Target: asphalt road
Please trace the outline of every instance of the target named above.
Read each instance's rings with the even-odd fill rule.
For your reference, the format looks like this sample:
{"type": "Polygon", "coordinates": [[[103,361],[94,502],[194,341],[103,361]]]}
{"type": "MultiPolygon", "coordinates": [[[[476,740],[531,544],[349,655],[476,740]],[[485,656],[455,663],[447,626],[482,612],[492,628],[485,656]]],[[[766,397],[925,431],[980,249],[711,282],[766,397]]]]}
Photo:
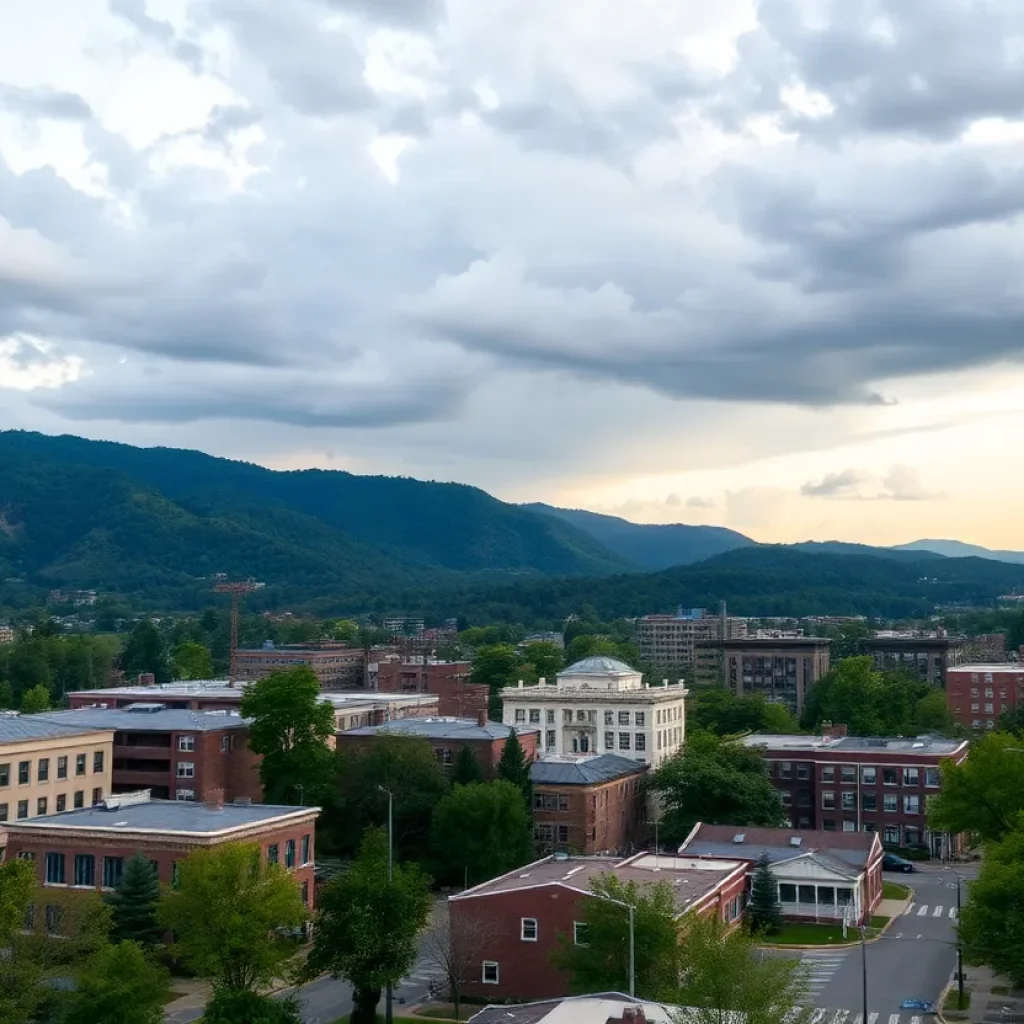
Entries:
{"type": "MultiPolygon", "coordinates": [[[[908,884],[915,890],[913,903],[879,940],[866,944],[868,1024],[915,1024],[921,1012],[901,1010],[900,1005],[904,999],[917,998],[935,1002],[955,969],[956,928],[956,878],[949,870],[927,864],[908,876],[886,873],[886,879],[908,884]]],[[[811,974],[811,1005],[816,1008],[815,1024],[854,1024],[858,1018],[863,1022],[863,965],[861,948],[846,950],[824,950],[804,953],[801,958],[811,974]]],[[[977,875],[976,865],[958,865],[956,870],[967,880],[977,875]]],[[[966,901],[966,887],[961,896],[966,901]]]]}

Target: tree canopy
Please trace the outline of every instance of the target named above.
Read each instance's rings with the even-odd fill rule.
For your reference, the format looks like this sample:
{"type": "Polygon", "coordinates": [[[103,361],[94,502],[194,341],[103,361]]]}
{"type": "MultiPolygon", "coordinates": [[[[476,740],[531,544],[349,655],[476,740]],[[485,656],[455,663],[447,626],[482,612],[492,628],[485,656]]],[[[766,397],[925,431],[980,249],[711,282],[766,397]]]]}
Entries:
{"type": "Polygon", "coordinates": [[[125,941],[111,945],[104,945],[89,959],[76,981],[76,988],[61,1019],[62,1024],[163,1024],[166,998],[170,990],[170,979],[167,970],[148,959],[142,948],[134,942],[125,941]]]}
{"type": "Polygon", "coordinates": [[[729,690],[722,687],[695,690],[687,702],[687,725],[692,730],[704,730],[720,736],[735,735],[746,731],[784,734],[798,732],[798,723],[784,706],[767,702],[762,694],[738,697],[729,690]]]}
{"type": "Polygon", "coordinates": [[[157,920],[157,908],[161,892],[157,870],[151,862],[139,853],[125,863],[121,882],[114,891],[107,896],[107,903],[111,907],[114,937],[120,940],[133,941],[144,948],[155,946],[162,940],[163,931],[157,920]]]}
{"type": "Polygon", "coordinates": [[[152,673],[158,686],[167,683],[171,678],[171,670],[164,640],[156,626],[147,618],[138,623],[130,636],[120,657],[120,666],[128,680],[145,673],[152,673]]]}
{"type": "Polygon", "coordinates": [[[43,685],[39,684],[26,691],[22,696],[20,709],[23,714],[34,714],[50,710],[50,690],[43,685]]]}
{"type": "Polygon", "coordinates": [[[172,659],[173,672],[176,679],[183,680],[200,680],[213,678],[214,672],[213,662],[210,650],[203,644],[194,640],[187,640],[177,645],[173,650],[172,659]]]}
{"type": "Polygon", "coordinates": [[[529,808],[531,791],[530,774],[530,766],[515,728],[513,727],[504,745],[497,767],[498,775],[518,789],[529,808]]]}

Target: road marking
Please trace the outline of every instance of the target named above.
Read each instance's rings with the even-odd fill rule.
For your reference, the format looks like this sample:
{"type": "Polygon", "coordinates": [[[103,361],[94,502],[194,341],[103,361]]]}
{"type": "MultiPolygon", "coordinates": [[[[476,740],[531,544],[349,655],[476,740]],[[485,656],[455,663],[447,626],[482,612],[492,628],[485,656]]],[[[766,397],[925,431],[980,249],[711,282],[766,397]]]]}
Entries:
{"type": "Polygon", "coordinates": [[[812,1015],[810,1024],[821,1024],[822,1021],[827,1011],[825,1009],[817,1008],[812,1015]]]}
{"type": "Polygon", "coordinates": [[[875,1024],[878,1019],[879,1015],[878,1013],[869,1013],[868,1024],[875,1024]]]}
{"type": "Polygon", "coordinates": [[[844,1024],[844,1023],[849,1015],[849,1010],[838,1010],[832,1020],[832,1024],[844,1024]]]}
{"type": "Polygon", "coordinates": [[[949,913],[949,917],[952,921],[957,919],[957,907],[951,907],[949,913]]]}
{"type": "Polygon", "coordinates": [[[912,1016],[911,1019],[910,1024],[921,1024],[921,1016],[912,1016]]]}
{"type": "Polygon", "coordinates": [[[853,1024],[862,1024],[863,1020],[863,1017],[861,1013],[858,1013],[854,1019],[853,1024]]]}
{"type": "Polygon", "coordinates": [[[919,940],[923,938],[923,935],[920,934],[915,937],[919,940]]]}
{"type": "Polygon", "coordinates": [[[932,916],[937,918],[942,916],[944,908],[940,905],[937,905],[932,916]]]}
{"type": "Polygon", "coordinates": [[[890,1014],[889,1019],[889,1024],[899,1024],[899,1020],[900,1014],[890,1014]]]}
{"type": "MultiPolygon", "coordinates": [[[[909,903],[904,912],[904,916],[910,915],[913,910],[916,906],[916,903],[912,902],[909,903]]],[[[895,1024],[895,1022],[892,1023],[895,1024]]]]}
{"type": "Polygon", "coordinates": [[[926,916],[929,908],[928,905],[922,905],[918,911],[918,916],[926,916]]]}

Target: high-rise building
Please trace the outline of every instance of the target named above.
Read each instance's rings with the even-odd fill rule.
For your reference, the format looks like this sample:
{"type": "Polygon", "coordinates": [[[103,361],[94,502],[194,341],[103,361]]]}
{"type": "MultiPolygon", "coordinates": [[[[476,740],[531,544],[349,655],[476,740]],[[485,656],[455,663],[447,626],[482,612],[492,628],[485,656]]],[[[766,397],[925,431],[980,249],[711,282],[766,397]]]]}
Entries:
{"type": "Polygon", "coordinates": [[[936,687],[945,688],[948,669],[961,664],[966,660],[965,655],[966,639],[947,636],[942,630],[932,633],[878,631],[873,638],[862,641],[862,650],[872,656],[877,667],[882,670],[907,672],[936,687]]]}
{"type": "Polygon", "coordinates": [[[695,645],[697,641],[717,641],[741,637],[747,635],[747,620],[726,616],[724,605],[717,615],[700,608],[678,610],[675,615],[648,615],[637,620],[637,642],[641,660],[659,669],[679,674],[693,680],[696,675],[695,645]]]}

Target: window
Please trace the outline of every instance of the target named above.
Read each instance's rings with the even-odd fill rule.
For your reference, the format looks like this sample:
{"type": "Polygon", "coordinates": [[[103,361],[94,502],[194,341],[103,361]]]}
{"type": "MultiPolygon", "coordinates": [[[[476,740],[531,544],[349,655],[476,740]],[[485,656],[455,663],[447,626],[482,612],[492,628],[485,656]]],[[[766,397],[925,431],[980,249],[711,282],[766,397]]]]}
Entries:
{"type": "Polygon", "coordinates": [[[558,843],[567,845],[569,837],[569,826],[561,824],[557,826],[558,843]]]}
{"type": "Polygon", "coordinates": [[[571,724],[573,720],[573,715],[572,710],[563,710],[563,724],[571,724]]]}
{"type": "Polygon", "coordinates": [[[175,799],[178,801],[194,801],[196,796],[194,789],[184,788],[176,788],[175,799]]]}
{"type": "Polygon", "coordinates": [[[845,784],[851,784],[856,782],[857,773],[855,765],[841,765],[841,782],[845,784]]]}
{"type": "Polygon", "coordinates": [[[792,793],[788,790],[782,790],[780,793],[780,802],[783,807],[790,807],[792,804],[792,793]]]}
{"type": "Polygon", "coordinates": [[[92,887],[95,885],[95,857],[91,854],[76,854],[74,862],[74,885],[92,887]]]}
{"type": "Polygon", "coordinates": [[[92,791],[92,805],[95,806],[101,803],[103,799],[103,793],[101,788],[94,788],[92,791]]]}
{"type": "Polygon", "coordinates": [[[301,897],[303,904],[308,906],[309,902],[309,885],[308,881],[303,881],[301,887],[301,897]]]}
{"type": "Polygon", "coordinates": [[[555,723],[555,712],[551,709],[546,710],[546,723],[550,725],[555,723]]]}
{"type": "Polygon", "coordinates": [[[883,784],[886,786],[895,786],[899,784],[899,778],[898,769],[889,767],[885,767],[883,770],[883,784]]]}
{"type": "Polygon", "coordinates": [[[843,906],[851,905],[853,901],[853,890],[850,888],[840,887],[836,889],[837,901],[838,905],[843,906]]]}
{"type": "Polygon", "coordinates": [[[903,799],[904,813],[910,815],[915,815],[920,813],[920,798],[916,795],[905,795],[903,799]]]}
{"type": "Polygon", "coordinates": [[[19,784],[28,784],[30,781],[30,772],[31,762],[26,760],[19,762],[19,776],[18,780],[19,784]]]}
{"type": "Polygon", "coordinates": [[[289,869],[293,868],[295,864],[296,844],[294,839],[288,839],[285,843],[285,867],[289,869]]]}
{"type": "Polygon", "coordinates": [[[833,886],[821,886],[819,885],[817,889],[817,903],[829,906],[834,905],[835,899],[835,891],[833,886]]]}
{"type": "Polygon", "coordinates": [[[529,722],[532,724],[540,724],[540,708],[531,708],[529,711],[529,722]]]}
{"type": "Polygon", "coordinates": [[[925,787],[938,787],[940,784],[940,770],[936,767],[929,767],[925,769],[925,787]]]}
{"type": "Polygon", "coordinates": [[[48,801],[46,797],[37,798],[37,805],[36,812],[37,816],[43,816],[47,814],[48,805],[48,801]]]}
{"type": "Polygon", "coordinates": [[[195,740],[193,735],[182,735],[178,737],[178,751],[183,752],[193,752],[195,745],[195,740]]]}
{"type": "Polygon", "coordinates": [[[574,944],[579,945],[587,945],[587,924],[584,922],[574,922],[573,926],[574,940],[574,944]]]}
{"type": "Polygon", "coordinates": [[[856,822],[852,820],[843,820],[843,832],[857,832],[857,827],[856,822]]]}
{"type": "Polygon", "coordinates": [[[10,783],[10,763],[0,764],[0,787],[7,787],[10,783]]]}
{"type": "Polygon", "coordinates": [[[638,751],[644,751],[646,748],[646,736],[642,733],[636,733],[634,740],[634,749],[638,751]]]}
{"type": "Polygon", "coordinates": [[[877,769],[873,766],[864,766],[861,770],[861,780],[863,785],[868,785],[872,786],[877,784],[877,769]]]}
{"type": "Polygon", "coordinates": [[[56,905],[46,905],[45,910],[45,924],[46,932],[50,935],[59,935],[61,922],[63,916],[62,909],[56,905]]]}
{"type": "Polygon", "coordinates": [[[31,851],[23,851],[18,853],[18,859],[24,860],[35,861],[36,857],[35,853],[31,851]]]}
{"type": "Polygon", "coordinates": [[[619,733],[619,741],[618,746],[620,750],[627,750],[631,749],[631,738],[629,733],[619,733]]]}
{"type": "Polygon", "coordinates": [[[811,793],[808,791],[801,791],[798,793],[797,806],[805,809],[811,807],[811,793]]]}
{"type": "Polygon", "coordinates": [[[499,963],[491,961],[483,961],[482,966],[482,983],[489,984],[499,984],[499,963]]]}
{"type": "Polygon", "coordinates": [[[178,763],[176,769],[176,776],[179,778],[195,778],[195,764],[192,762],[187,762],[183,761],[178,763]]]}
{"type": "Polygon", "coordinates": [[[49,778],[49,758],[40,758],[37,763],[37,778],[38,782],[46,782],[49,778]]]}
{"type": "Polygon", "coordinates": [[[556,730],[547,730],[546,735],[546,747],[551,748],[555,747],[557,744],[556,730]]]}
{"type": "Polygon", "coordinates": [[[102,773],[104,769],[104,751],[95,751],[93,755],[93,773],[102,773]]]}
{"type": "Polygon", "coordinates": [[[65,884],[65,856],[61,853],[47,852],[45,859],[45,878],[46,884],[53,885],[61,885],[65,884]]]}
{"type": "Polygon", "coordinates": [[[521,918],[521,941],[537,942],[538,937],[538,929],[537,920],[533,918],[521,918]]]}
{"type": "Polygon", "coordinates": [[[905,767],[903,770],[903,784],[906,786],[917,786],[919,783],[919,769],[916,767],[905,767]]]}
{"type": "Polygon", "coordinates": [[[268,864],[279,864],[279,845],[275,843],[267,846],[267,860],[268,864]]]}
{"type": "Polygon", "coordinates": [[[34,904],[29,904],[26,908],[24,923],[24,930],[30,932],[35,930],[35,908],[34,904]]]}
{"type": "Polygon", "coordinates": [[[0,821],[5,821],[9,820],[9,803],[2,803],[0,806],[0,821]]]}
{"type": "Polygon", "coordinates": [[[788,883],[781,883],[779,886],[779,898],[781,903],[796,903],[796,886],[788,883]]]}
{"type": "Polygon", "coordinates": [[[59,756],[57,759],[57,779],[66,779],[68,776],[68,756],[59,756]]]}
{"type": "Polygon", "coordinates": [[[311,858],[311,838],[309,834],[302,835],[301,844],[301,865],[309,865],[311,858]]]}
{"type": "Polygon", "coordinates": [[[883,834],[885,843],[891,845],[899,845],[900,841],[900,830],[898,825],[886,825],[883,834]]]}
{"type": "Polygon", "coordinates": [[[856,810],[856,793],[852,791],[847,792],[842,792],[842,810],[856,810]]]}
{"type": "Polygon", "coordinates": [[[440,751],[441,759],[441,763],[446,766],[451,766],[453,763],[453,752],[451,748],[445,748],[440,751]]]}
{"type": "Polygon", "coordinates": [[[28,812],[29,805],[27,800],[19,800],[17,806],[17,819],[23,819],[28,818],[29,810],[28,812]]]}
{"type": "Polygon", "coordinates": [[[972,702],[970,706],[971,711],[976,713],[980,711],[980,704],[976,702],[972,702]]]}
{"type": "Polygon", "coordinates": [[[628,726],[630,723],[630,713],[627,711],[620,711],[618,714],[618,724],[621,726],[628,726]]]}
{"type": "Polygon", "coordinates": [[[586,711],[582,709],[578,709],[576,712],[576,720],[579,722],[586,721],[587,716],[586,711]]]}
{"type": "Polygon", "coordinates": [[[810,765],[803,763],[797,764],[796,773],[797,780],[808,780],[810,777],[810,765]]]}
{"type": "Polygon", "coordinates": [[[792,763],[787,761],[779,762],[779,776],[784,779],[792,777],[792,763]]]}
{"type": "Polygon", "coordinates": [[[221,753],[226,753],[230,752],[233,738],[229,735],[226,734],[221,737],[220,746],[221,753]]]}
{"type": "Polygon", "coordinates": [[[76,755],[76,765],[75,770],[76,776],[84,776],[86,773],[86,753],[81,753],[76,755]]]}
{"type": "Polygon", "coordinates": [[[823,830],[828,831],[836,831],[836,823],[834,819],[822,819],[822,826],[823,830]]]}
{"type": "Polygon", "coordinates": [[[84,805],[84,791],[79,790],[74,793],[73,805],[75,809],[81,809],[84,805]]]}
{"type": "Polygon", "coordinates": [[[645,727],[645,712],[641,711],[637,711],[635,714],[635,725],[639,728],[645,727]]]}
{"type": "Polygon", "coordinates": [[[877,794],[873,792],[862,792],[861,797],[862,811],[869,811],[873,812],[877,811],[877,794]]]}
{"type": "Polygon", "coordinates": [[[112,889],[117,888],[122,881],[124,861],[122,857],[116,857],[104,856],[103,875],[103,887],[112,889]]]}
{"type": "Polygon", "coordinates": [[[991,702],[986,702],[984,708],[984,713],[989,714],[994,714],[994,704],[991,702]]]}
{"type": "Polygon", "coordinates": [[[835,792],[830,790],[828,791],[822,791],[822,810],[835,810],[835,792]]]}
{"type": "Polygon", "coordinates": [[[604,737],[604,744],[606,749],[610,750],[614,749],[615,741],[615,734],[612,732],[605,732],[604,737]]]}
{"type": "Polygon", "coordinates": [[[56,812],[59,813],[66,811],[66,794],[59,794],[56,798],[56,812]]]}
{"type": "Polygon", "coordinates": [[[827,783],[833,783],[835,779],[835,767],[832,765],[824,765],[821,769],[821,781],[827,783]]]}
{"type": "Polygon", "coordinates": [[[607,727],[614,724],[614,713],[611,711],[604,711],[604,723],[607,727]]]}
{"type": "Polygon", "coordinates": [[[898,796],[894,793],[883,793],[883,811],[887,813],[898,813],[898,796]]]}
{"type": "Polygon", "coordinates": [[[525,723],[526,719],[526,714],[525,709],[517,708],[515,711],[515,723],[525,723]]]}

